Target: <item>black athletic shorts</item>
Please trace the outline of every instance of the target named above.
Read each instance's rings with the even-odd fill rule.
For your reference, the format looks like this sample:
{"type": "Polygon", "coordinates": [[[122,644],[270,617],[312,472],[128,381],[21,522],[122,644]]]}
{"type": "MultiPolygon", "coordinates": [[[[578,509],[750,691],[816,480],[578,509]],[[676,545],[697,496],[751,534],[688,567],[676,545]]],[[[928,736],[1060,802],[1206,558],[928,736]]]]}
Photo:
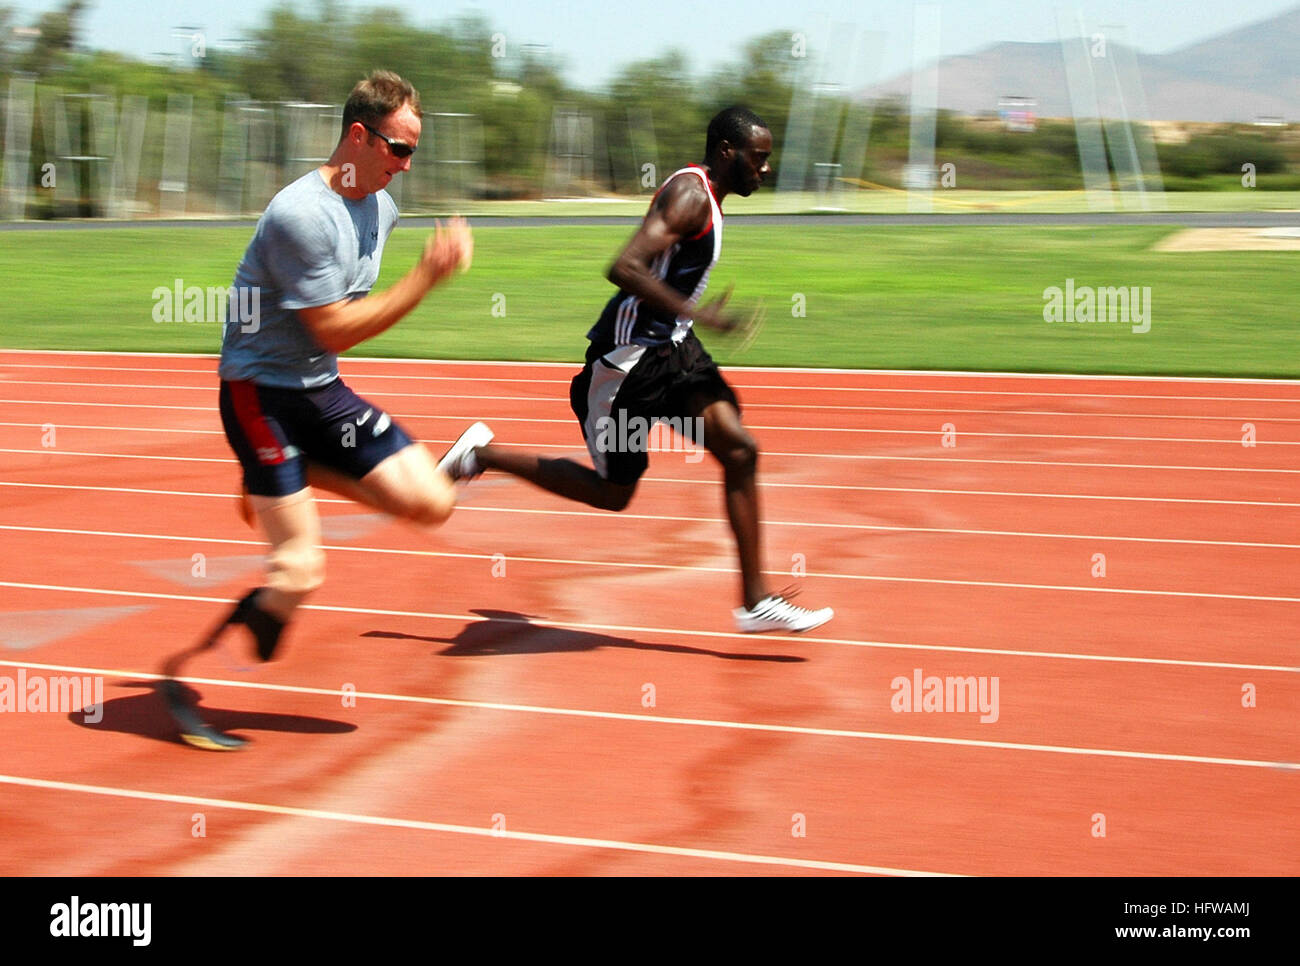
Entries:
{"type": "Polygon", "coordinates": [[[590,345],[584,369],[572,381],[570,391],[571,406],[578,420],[598,475],[621,486],[635,483],[648,467],[648,452],[672,444],[662,425],[652,431],[654,423],[665,423],[681,437],[701,447],[700,422],[690,403],[697,396],[707,403],[722,400],[740,408],[738,397],[722,376],[715,363],[694,334],[689,332],[681,343],[661,347],[590,345]]]}
{"type": "Polygon", "coordinates": [[[411,439],[385,412],[356,395],[339,378],[322,388],[297,390],[265,387],[246,381],[221,381],[219,403],[223,426],[228,440],[243,468],[245,486],[252,495],[285,496],[307,487],[307,462],[315,462],[359,480],[383,460],[411,443],[411,439]]]}

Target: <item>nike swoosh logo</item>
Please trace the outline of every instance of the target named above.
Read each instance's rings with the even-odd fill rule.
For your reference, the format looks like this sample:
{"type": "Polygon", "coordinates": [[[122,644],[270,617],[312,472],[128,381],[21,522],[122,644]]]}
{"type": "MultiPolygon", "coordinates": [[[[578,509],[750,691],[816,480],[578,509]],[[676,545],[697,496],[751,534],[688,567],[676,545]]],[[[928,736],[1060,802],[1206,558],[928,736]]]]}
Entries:
{"type": "Polygon", "coordinates": [[[373,409],[368,409],[362,416],[357,419],[357,426],[359,427],[365,424],[373,413],[373,409]]]}

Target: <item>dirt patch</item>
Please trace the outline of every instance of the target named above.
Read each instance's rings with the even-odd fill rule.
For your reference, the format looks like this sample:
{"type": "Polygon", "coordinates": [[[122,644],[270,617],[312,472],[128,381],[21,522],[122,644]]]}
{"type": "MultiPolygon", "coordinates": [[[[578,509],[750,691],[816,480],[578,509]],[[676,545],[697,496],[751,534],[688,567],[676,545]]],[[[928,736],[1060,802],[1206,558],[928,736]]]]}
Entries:
{"type": "Polygon", "coordinates": [[[1300,251],[1300,227],[1276,227],[1272,228],[1203,228],[1187,229],[1168,236],[1154,246],[1152,250],[1166,252],[1246,251],[1300,251]]]}

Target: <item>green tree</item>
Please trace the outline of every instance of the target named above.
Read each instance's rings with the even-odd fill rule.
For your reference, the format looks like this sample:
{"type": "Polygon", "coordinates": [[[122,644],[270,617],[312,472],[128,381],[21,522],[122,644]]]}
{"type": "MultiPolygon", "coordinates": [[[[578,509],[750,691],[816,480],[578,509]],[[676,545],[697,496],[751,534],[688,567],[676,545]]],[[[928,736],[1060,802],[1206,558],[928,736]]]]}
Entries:
{"type": "Polygon", "coordinates": [[[0,77],[6,76],[12,71],[15,54],[15,46],[13,41],[14,19],[14,11],[12,7],[6,6],[0,6],[0,77]]]}
{"type": "Polygon", "coordinates": [[[80,29],[79,20],[87,5],[83,0],[69,0],[60,9],[42,14],[36,21],[35,27],[38,32],[31,45],[20,60],[20,69],[43,77],[54,68],[62,65],[74,48],[80,29]]]}
{"type": "Polygon", "coordinates": [[[241,63],[235,74],[238,86],[256,100],[295,100],[322,103],[333,103],[341,98],[337,91],[339,72],[349,66],[348,49],[351,25],[349,14],[334,0],[321,0],[316,15],[301,14],[289,3],[280,4],[268,12],[266,24],[250,32],[251,48],[239,58],[241,63]]]}
{"type": "Polygon", "coordinates": [[[777,30],[760,36],[746,43],[741,59],[715,72],[704,89],[704,111],[710,115],[733,104],[743,104],[753,110],[767,122],[777,145],[781,143],[787,122],[794,88],[794,77],[807,52],[793,48],[790,30],[777,30]]]}
{"type": "Polygon", "coordinates": [[[628,125],[640,124],[648,117],[655,135],[655,157],[650,159],[657,169],[658,181],[681,164],[702,160],[708,115],[702,104],[685,54],[677,50],[669,50],[660,56],[635,62],[624,67],[613,78],[604,97],[599,98],[600,109],[609,122],[613,143],[620,145],[615,163],[620,179],[634,175],[630,150],[631,137],[628,125]]]}

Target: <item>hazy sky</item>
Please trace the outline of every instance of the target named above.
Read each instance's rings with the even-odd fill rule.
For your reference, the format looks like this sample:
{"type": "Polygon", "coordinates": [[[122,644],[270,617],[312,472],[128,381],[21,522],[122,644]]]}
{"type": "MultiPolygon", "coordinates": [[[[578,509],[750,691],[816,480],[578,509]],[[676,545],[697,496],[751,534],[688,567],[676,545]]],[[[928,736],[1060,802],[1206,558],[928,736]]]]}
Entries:
{"type": "MultiPolygon", "coordinates": [[[[621,65],[677,47],[685,51],[694,73],[737,58],[743,41],[771,30],[803,31],[814,45],[828,24],[851,24],[886,34],[879,80],[910,68],[913,0],[810,0],[780,4],[732,0],[642,0],[482,0],[438,2],[386,0],[420,25],[432,27],[468,10],[482,13],[506,38],[508,57],[519,44],[545,44],[563,60],[567,80],[587,89],[601,86],[621,65]]],[[[1147,53],[1162,53],[1277,14],[1297,5],[1296,0],[1093,0],[1055,3],[1026,0],[950,0],[939,4],[941,54],[966,53],[999,41],[1057,41],[1056,10],[1082,10],[1087,24],[1124,24],[1132,43],[1147,53]]],[[[244,29],[259,23],[275,0],[91,0],[84,43],[144,57],[189,47],[172,30],[180,25],[201,27],[209,45],[240,36],[244,29]]],[[[37,13],[60,6],[59,0],[0,0],[18,9],[18,23],[28,23],[37,13]]],[[[347,7],[371,8],[380,4],[348,0],[347,7]]],[[[315,2],[296,0],[298,10],[315,10],[315,2]]]]}

